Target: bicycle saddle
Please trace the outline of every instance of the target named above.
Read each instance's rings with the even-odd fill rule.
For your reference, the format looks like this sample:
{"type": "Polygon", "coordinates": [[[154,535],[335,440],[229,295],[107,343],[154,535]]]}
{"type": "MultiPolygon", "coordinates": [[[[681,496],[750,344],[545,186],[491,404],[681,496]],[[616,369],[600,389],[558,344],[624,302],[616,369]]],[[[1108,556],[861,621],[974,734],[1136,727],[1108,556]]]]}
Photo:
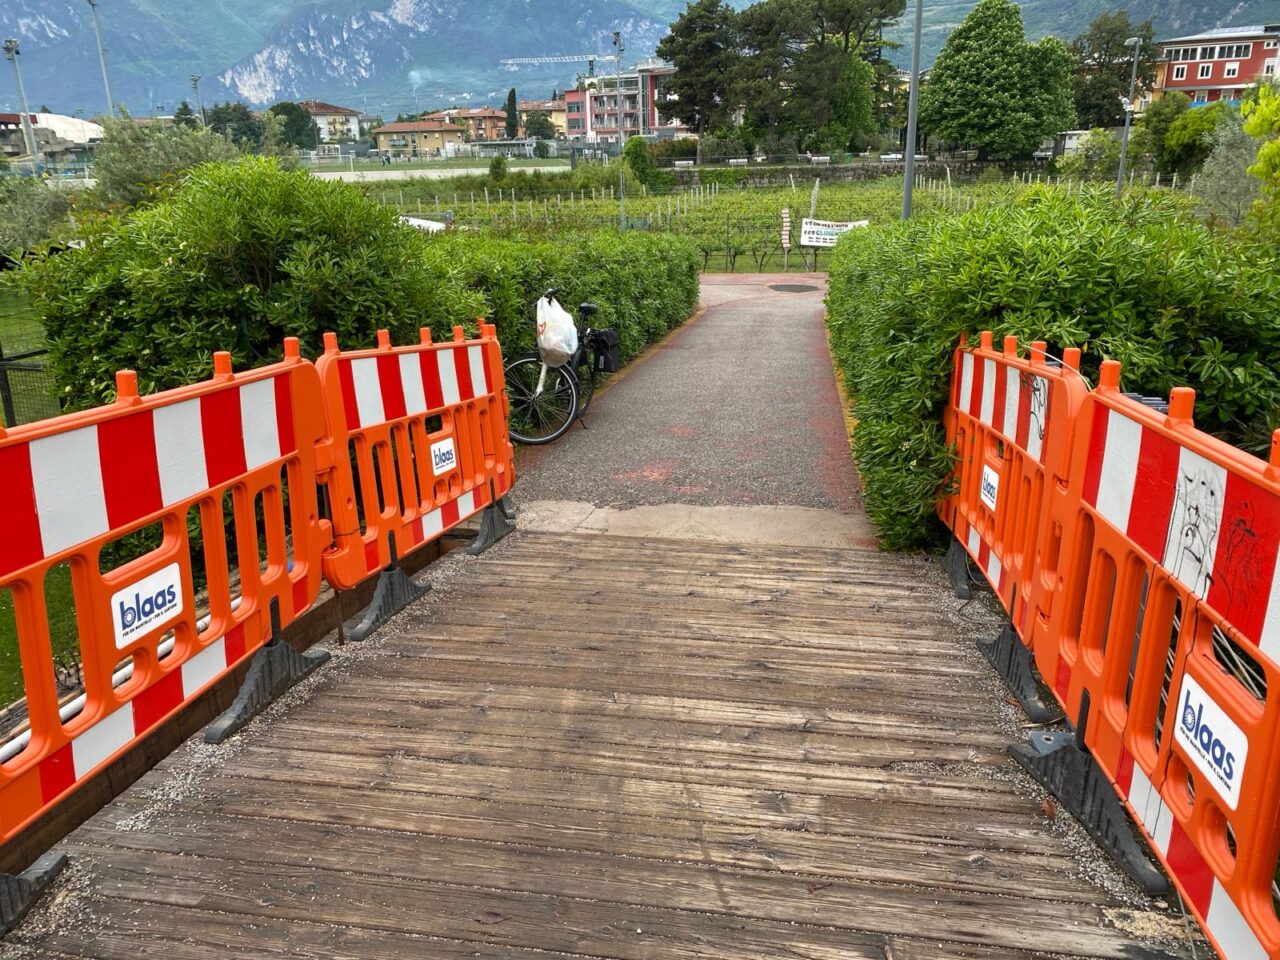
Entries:
{"type": "Polygon", "coordinates": [[[590,303],[582,303],[579,307],[580,316],[589,317],[595,315],[598,311],[597,305],[590,303]]]}

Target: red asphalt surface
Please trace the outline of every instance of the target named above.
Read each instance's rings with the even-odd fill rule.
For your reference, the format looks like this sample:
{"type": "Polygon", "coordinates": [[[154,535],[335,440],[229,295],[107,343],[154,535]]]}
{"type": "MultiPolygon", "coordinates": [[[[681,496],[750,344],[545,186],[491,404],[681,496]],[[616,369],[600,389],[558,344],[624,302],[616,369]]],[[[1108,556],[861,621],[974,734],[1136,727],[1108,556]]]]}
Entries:
{"type": "Polygon", "coordinates": [[[758,275],[714,274],[702,278],[702,312],[632,363],[597,395],[584,422],[551,446],[517,450],[517,501],[572,500],[617,507],[671,503],[753,505],[794,505],[854,511],[861,501],[824,328],[825,275],[816,274],[758,275]],[[806,292],[779,292],[776,284],[812,287],[806,292]]]}

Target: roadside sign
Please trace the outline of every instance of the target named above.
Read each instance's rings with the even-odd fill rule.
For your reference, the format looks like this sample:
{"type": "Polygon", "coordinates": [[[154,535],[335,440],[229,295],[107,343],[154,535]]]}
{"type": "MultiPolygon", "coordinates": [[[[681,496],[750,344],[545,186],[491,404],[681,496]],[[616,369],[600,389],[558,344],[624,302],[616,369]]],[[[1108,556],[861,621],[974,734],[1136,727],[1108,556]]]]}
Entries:
{"type": "Polygon", "coordinates": [[[822,221],[804,218],[801,225],[800,243],[801,247],[834,247],[840,235],[854,228],[869,226],[869,221],[841,222],[822,221]]]}

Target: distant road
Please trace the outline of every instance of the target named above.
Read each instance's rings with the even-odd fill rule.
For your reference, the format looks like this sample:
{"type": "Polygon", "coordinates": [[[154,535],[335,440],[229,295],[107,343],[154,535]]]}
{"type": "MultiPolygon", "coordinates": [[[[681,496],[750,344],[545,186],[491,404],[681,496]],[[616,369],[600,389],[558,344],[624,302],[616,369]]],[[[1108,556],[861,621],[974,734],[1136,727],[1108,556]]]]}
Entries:
{"type": "MultiPolygon", "coordinates": [[[[475,174],[486,175],[490,169],[487,165],[471,167],[444,167],[437,169],[398,169],[392,168],[373,170],[341,171],[312,171],[314,176],[321,179],[360,183],[410,180],[419,178],[432,179],[442,179],[475,174]]],[[[567,172],[570,168],[563,164],[519,166],[511,169],[525,172],[567,172]]]]}

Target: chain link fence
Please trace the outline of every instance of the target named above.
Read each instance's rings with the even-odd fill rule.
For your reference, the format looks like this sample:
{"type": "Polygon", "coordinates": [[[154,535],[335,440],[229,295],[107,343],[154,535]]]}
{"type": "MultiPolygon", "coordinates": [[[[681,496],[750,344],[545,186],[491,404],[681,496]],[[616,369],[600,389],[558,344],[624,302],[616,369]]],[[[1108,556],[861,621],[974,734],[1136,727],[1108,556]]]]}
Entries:
{"type": "Polygon", "coordinates": [[[42,327],[23,302],[15,298],[0,296],[0,422],[11,427],[58,415],[60,411],[55,380],[47,365],[48,348],[42,327]]]}

